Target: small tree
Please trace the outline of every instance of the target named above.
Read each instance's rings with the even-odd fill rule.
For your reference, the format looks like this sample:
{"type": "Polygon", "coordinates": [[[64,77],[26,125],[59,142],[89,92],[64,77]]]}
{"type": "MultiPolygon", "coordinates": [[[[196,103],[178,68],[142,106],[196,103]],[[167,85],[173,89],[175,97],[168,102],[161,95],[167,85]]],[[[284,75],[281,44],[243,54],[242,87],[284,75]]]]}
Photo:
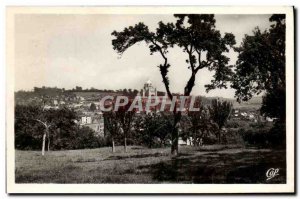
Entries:
{"type": "Polygon", "coordinates": [[[129,135],[131,130],[134,117],[135,113],[135,109],[131,110],[129,110],[130,107],[132,103],[131,100],[129,103],[124,106],[118,107],[118,109],[115,114],[116,114],[116,118],[117,118],[120,124],[121,130],[123,134],[124,138],[124,149],[126,153],[127,151],[127,139],[129,135]]]}
{"type": "Polygon", "coordinates": [[[170,117],[171,116],[162,114],[162,113],[151,112],[144,115],[138,117],[137,116],[135,121],[134,128],[136,132],[136,136],[138,137],[139,141],[139,143],[147,146],[151,148],[156,144],[156,140],[160,139],[160,145],[161,147],[165,145],[168,138],[170,138],[170,132],[172,129],[172,122],[170,117]]]}
{"type": "Polygon", "coordinates": [[[196,146],[200,144],[200,139],[209,134],[209,133],[217,130],[215,123],[211,120],[209,112],[207,108],[202,105],[202,101],[200,97],[197,97],[194,104],[194,107],[200,109],[197,111],[189,111],[188,109],[187,118],[188,121],[187,126],[186,132],[187,130],[187,136],[191,136],[193,139],[193,145],[196,146]]]}
{"type": "MultiPolygon", "coordinates": [[[[196,142],[198,137],[200,123],[201,121],[201,112],[202,112],[204,107],[201,105],[201,101],[200,97],[197,97],[194,104],[194,107],[200,109],[197,111],[190,111],[188,110],[187,118],[189,122],[189,126],[188,131],[191,131],[191,136],[193,139],[193,145],[196,146],[196,142]]],[[[202,137],[201,135],[200,137],[202,137]]]]}
{"type": "Polygon", "coordinates": [[[95,104],[93,103],[91,103],[90,107],[90,111],[94,111],[93,112],[97,109],[95,104]]]}
{"type": "Polygon", "coordinates": [[[103,114],[105,129],[109,132],[109,136],[111,139],[112,147],[112,151],[114,154],[115,150],[115,139],[118,135],[120,132],[120,127],[119,123],[117,119],[116,112],[112,111],[105,111],[103,114]]]}
{"type": "Polygon", "coordinates": [[[217,134],[218,139],[220,145],[221,142],[221,133],[222,129],[225,125],[227,121],[230,117],[232,110],[232,105],[230,102],[224,101],[223,102],[219,100],[215,99],[211,101],[211,106],[209,106],[209,113],[211,117],[211,118],[215,124],[217,124],[218,129],[216,134],[217,134]]]}
{"type": "MultiPolygon", "coordinates": [[[[113,49],[122,54],[129,48],[135,44],[144,41],[148,46],[150,50],[150,54],[159,53],[163,59],[163,63],[158,66],[168,96],[171,100],[174,94],[170,91],[168,73],[171,66],[168,59],[168,49],[176,46],[182,49],[188,58],[186,61],[188,65],[187,68],[192,72],[183,91],[184,96],[188,96],[190,95],[195,83],[196,75],[199,70],[206,68],[211,71],[215,71],[214,77],[210,84],[206,85],[207,91],[216,88],[226,88],[226,81],[229,81],[232,73],[231,68],[228,64],[229,58],[224,55],[224,52],[228,52],[231,47],[235,44],[235,40],[234,35],[226,32],[223,38],[219,31],[215,29],[215,22],[214,15],[202,14],[197,15],[193,14],[180,14],[174,15],[177,19],[176,23],[167,23],[159,22],[156,31],[152,32],[146,25],[141,22],[133,26],[126,28],[122,32],[113,31],[112,34],[115,37],[112,41],[113,49]]],[[[181,112],[176,110],[176,104],[173,114],[174,116],[172,133],[172,143],[171,152],[174,156],[178,154],[178,125],[181,119],[181,112]]]]}

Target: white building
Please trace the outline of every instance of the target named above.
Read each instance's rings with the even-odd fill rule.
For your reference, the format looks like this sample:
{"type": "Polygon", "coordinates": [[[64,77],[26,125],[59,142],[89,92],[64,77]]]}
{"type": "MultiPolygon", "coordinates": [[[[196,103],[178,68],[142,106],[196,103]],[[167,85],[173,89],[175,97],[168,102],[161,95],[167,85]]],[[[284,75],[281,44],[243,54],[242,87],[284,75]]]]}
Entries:
{"type": "Polygon", "coordinates": [[[103,137],[104,135],[104,119],[102,114],[98,115],[87,115],[81,116],[80,126],[86,126],[94,130],[97,136],[103,137]]]}
{"type": "Polygon", "coordinates": [[[156,96],[157,96],[157,92],[156,88],[154,88],[151,81],[149,80],[146,82],[145,83],[143,89],[142,88],[139,95],[143,97],[156,96]]]}

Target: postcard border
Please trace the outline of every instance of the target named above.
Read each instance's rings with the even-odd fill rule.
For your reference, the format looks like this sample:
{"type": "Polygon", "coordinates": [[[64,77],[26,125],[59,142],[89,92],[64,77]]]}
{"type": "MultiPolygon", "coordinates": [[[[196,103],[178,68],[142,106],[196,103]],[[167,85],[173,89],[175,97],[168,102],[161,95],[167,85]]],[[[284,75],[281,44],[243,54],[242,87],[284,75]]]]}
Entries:
{"type": "Polygon", "coordinates": [[[247,7],[245,6],[201,6],[187,7],[179,6],[175,7],[169,6],[150,6],[146,7],[142,6],[110,7],[107,6],[103,7],[6,7],[6,61],[7,65],[6,69],[7,73],[6,90],[6,159],[7,162],[6,167],[7,174],[6,179],[7,189],[7,193],[106,193],[118,194],[123,193],[134,193],[139,194],[143,193],[154,194],[160,193],[171,194],[179,193],[184,194],[211,193],[244,193],[295,193],[295,139],[295,116],[294,112],[295,104],[295,87],[294,74],[295,70],[294,55],[294,12],[293,7],[289,6],[274,7],[268,6],[247,7]],[[287,135],[286,134],[287,142],[287,184],[15,184],[15,160],[14,137],[14,106],[14,27],[14,16],[17,14],[160,14],[162,13],[166,14],[183,13],[203,13],[226,14],[266,14],[281,13],[286,14],[286,26],[287,30],[286,39],[286,66],[291,66],[286,68],[286,83],[287,87],[286,91],[287,135]]]}

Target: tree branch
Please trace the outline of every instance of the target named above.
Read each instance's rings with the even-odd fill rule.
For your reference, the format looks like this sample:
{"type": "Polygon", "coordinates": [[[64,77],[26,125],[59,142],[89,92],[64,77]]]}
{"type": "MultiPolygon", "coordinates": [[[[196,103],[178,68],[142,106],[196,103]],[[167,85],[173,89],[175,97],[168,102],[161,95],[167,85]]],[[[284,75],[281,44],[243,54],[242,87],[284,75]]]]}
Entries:
{"type": "Polygon", "coordinates": [[[38,119],[33,119],[38,122],[39,122],[45,126],[45,128],[48,128],[52,125],[47,125],[47,123],[42,121],[38,119]]]}
{"type": "Polygon", "coordinates": [[[168,64],[168,60],[163,51],[161,46],[156,43],[153,39],[148,39],[152,42],[151,43],[155,45],[160,53],[164,60],[164,64],[159,66],[161,71],[161,75],[163,79],[163,82],[165,86],[168,97],[171,99],[173,98],[173,96],[169,88],[169,84],[167,76],[168,64]],[[162,73],[162,70],[165,71],[165,76],[164,73],[162,73]]]}

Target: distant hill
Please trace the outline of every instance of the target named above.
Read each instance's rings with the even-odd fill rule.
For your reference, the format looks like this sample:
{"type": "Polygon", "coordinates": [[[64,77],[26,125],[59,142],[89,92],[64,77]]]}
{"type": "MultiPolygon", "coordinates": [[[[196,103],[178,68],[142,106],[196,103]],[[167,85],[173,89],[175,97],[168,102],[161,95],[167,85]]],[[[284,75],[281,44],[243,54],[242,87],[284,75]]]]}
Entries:
{"type": "Polygon", "coordinates": [[[262,102],[262,96],[257,96],[250,99],[249,101],[238,103],[236,99],[232,98],[216,97],[209,97],[201,96],[202,98],[202,103],[205,105],[209,105],[211,102],[211,100],[216,99],[223,101],[227,101],[232,103],[234,108],[243,109],[251,109],[256,110],[260,109],[262,102]]]}
{"type": "MultiPolygon", "coordinates": [[[[120,95],[124,95],[133,97],[137,95],[138,91],[134,89],[104,90],[94,89],[88,89],[82,90],[76,89],[68,90],[62,89],[55,87],[53,88],[49,87],[45,87],[37,88],[39,87],[34,87],[33,91],[19,91],[15,92],[15,96],[16,102],[24,102],[29,101],[32,99],[37,99],[43,97],[41,96],[46,96],[50,98],[61,98],[79,96],[77,97],[82,97],[86,100],[93,101],[98,100],[107,95],[115,96],[120,95]]],[[[258,96],[254,97],[248,101],[239,103],[233,98],[215,97],[211,97],[201,96],[203,105],[210,105],[213,99],[218,99],[223,101],[227,101],[232,103],[234,108],[237,109],[257,110],[261,107],[262,101],[262,96],[258,96]]],[[[157,91],[158,96],[165,96],[165,92],[161,91],[157,91]]],[[[175,96],[181,95],[178,93],[171,93],[175,96]]]]}

